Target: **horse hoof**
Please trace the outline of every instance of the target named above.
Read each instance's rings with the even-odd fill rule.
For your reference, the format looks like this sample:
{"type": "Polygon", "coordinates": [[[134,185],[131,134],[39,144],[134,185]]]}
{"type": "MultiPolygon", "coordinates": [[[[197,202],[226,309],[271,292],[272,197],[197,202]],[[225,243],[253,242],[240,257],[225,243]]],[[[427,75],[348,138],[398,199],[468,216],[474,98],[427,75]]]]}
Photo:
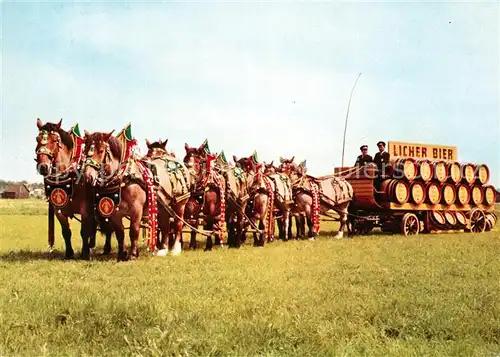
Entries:
{"type": "Polygon", "coordinates": [[[168,249],[160,249],[156,254],[156,256],[163,257],[168,255],[168,249]]]}
{"type": "Polygon", "coordinates": [[[316,240],[315,237],[310,237],[309,240],[311,241],[315,241],[316,240]]]}
{"type": "Polygon", "coordinates": [[[128,260],[128,256],[127,252],[119,252],[117,256],[117,260],[120,262],[126,261],[128,260]]]}
{"type": "Polygon", "coordinates": [[[174,256],[178,256],[180,255],[182,251],[182,247],[180,243],[181,242],[175,242],[171,254],[174,256]]]}

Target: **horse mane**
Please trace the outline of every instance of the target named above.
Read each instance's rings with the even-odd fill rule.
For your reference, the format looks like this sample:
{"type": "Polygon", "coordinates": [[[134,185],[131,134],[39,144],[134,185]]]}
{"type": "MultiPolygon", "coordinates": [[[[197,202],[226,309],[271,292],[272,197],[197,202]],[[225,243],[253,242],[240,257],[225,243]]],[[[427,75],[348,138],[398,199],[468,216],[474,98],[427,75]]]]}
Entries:
{"type": "Polygon", "coordinates": [[[149,146],[149,148],[153,148],[153,149],[155,148],[164,150],[165,149],[160,142],[157,141],[152,143],[149,146]]]}
{"type": "Polygon", "coordinates": [[[115,158],[121,159],[122,153],[122,144],[115,136],[111,135],[108,141],[111,152],[115,158]]]}
{"type": "Polygon", "coordinates": [[[61,128],[60,127],[59,129],[57,124],[49,123],[45,123],[40,129],[40,130],[44,130],[49,132],[54,131],[52,132],[57,132],[60,136],[63,144],[70,150],[73,149],[74,143],[72,138],[70,134],[61,128]]]}

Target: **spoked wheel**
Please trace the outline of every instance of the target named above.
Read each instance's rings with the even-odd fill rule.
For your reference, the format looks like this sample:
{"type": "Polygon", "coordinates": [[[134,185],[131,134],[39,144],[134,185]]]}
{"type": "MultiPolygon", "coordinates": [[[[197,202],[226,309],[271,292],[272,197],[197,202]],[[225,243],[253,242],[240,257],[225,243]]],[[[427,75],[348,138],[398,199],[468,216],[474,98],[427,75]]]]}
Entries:
{"type": "Polygon", "coordinates": [[[401,233],[406,236],[413,235],[418,235],[420,231],[420,223],[418,218],[415,214],[411,213],[406,213],[403,217],[401,223],[401,233]]]}
{"type": "Polygon", "coordinates": [[[486,213],[486,231],[489,231],[494,228],[496,224],[497,218],[495,214],[490,212],[491,213],[486,213]]]}
{"type": "Polygon", "coordinates": [[[487,222],[486,221],[486,216],[484,212],[480,209],[479,208],[475,208],[471,211],[470,216],[470,231],[476,233],[481,233],[485,231],[486,229],[487,222]]]}

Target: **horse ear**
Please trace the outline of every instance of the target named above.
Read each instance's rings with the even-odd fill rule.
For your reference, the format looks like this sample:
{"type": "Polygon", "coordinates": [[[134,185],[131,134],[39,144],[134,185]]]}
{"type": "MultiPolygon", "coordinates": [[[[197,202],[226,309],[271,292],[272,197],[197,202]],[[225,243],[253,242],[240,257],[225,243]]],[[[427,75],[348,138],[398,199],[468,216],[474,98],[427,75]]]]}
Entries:
{"type": "Polygon", "coordinates": [[[40,129],[44,126],[43,125],[42,121],[38,118],[37,119],[37,125],[38,129],[42,130],[40,129]]]}
{"type": "Polygon", "coordinates": [[[110,137],[111,137],[115,130],[112,130],[110,133],[106,134],[104,134],[104,140],[105,142],[109,141],[110,137]]]}
{"type": "Polygon", "coordinates": [[[84,130],[84,138],[89,138],[91,134],[86,130],[84,130]]]}
{"type": "Polygon", "coordinates": [[[56,126],[58,130],[60,130],[62,125],[62,119],[63,121],[62,117],[56,126]]]}
{"type": "Polygon", "coordinates": [[[186,152],[189,151],[190,148],[188,144],[186,142],[185,144],[185,148],[186,152]]]}
{"type": "Polygon", "coordinates": [[[144,140],[146,141],[146,144],[149,149],[151,145],[151,144],[149,140],[148,139],[144,140]]]}
{"type": "Polygon", "coordinates": [[[164,140],[166,141],[160,142],[162,147],[165,149],[168,142],[168,139],[164,140]]]}
{"type": "Polygon", "coordinates": [[[238,161],[237,157],[234,155],[233,154],[233,159],[236,164],[238,161]]]}
{"type": "Polygon", "coordinates": [[[270,166],[272,167],[273,165],[274,160],[272,160],[269,165],[270,166]]]}
{"type": "Polygon", "coordinates": [[[294,160],[294,155],[290,160],[290,162],[293,162],[294,160]]]}

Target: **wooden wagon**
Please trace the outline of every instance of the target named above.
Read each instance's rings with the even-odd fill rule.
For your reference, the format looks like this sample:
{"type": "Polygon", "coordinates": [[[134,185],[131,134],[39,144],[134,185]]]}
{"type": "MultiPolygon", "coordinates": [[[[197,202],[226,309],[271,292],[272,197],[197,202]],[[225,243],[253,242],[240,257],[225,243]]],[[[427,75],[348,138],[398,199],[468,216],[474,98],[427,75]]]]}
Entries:
{"type": "Polygon", "coordinates": [[[487,184],[489,179],[489,168],[485,165],[457,162],[457,147],[395,142],[388,142],[388,150],[391,156],[391,164],[382,171],[372,164],[356,168],[336,168],[335,172],[350,182],[354,191],[354,198],[350,208],[350,223],[355,234],[366,234],[375,227],[379,227],[385,232],[401,233],[405,235],[411,235],[423,232],[430,233],[448,231],[469,231],[478,233],[492,229],[497,219],[494,213],[496,198],[496,188],[487,184]]]}

